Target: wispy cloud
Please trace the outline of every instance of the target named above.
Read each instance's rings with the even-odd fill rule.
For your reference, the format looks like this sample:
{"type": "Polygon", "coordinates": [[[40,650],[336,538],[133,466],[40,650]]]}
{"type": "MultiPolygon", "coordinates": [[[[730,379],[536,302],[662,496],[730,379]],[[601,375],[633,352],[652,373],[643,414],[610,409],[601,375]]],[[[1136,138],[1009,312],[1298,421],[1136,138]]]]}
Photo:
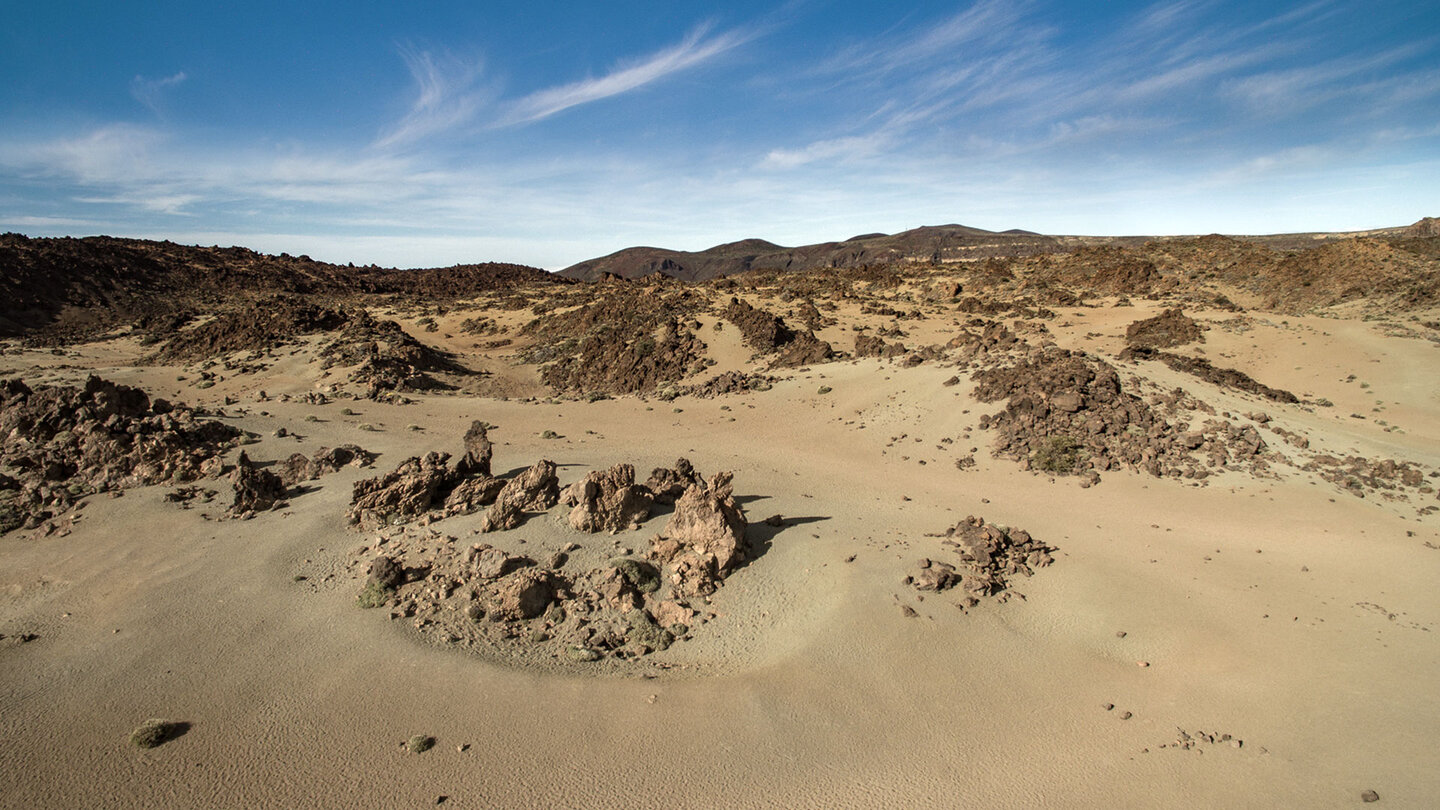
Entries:
{"type": "Polygon", "coordinates": [[[513,102],[498,123],[502,126],[524,124],[544,119],[571,108],[631,91],[660,80],[675,73],[696,67],[746,42],[755,35],[732,30],[711,36],[708,24],[696,29],[679,43],[633,63],[622,65],[603,75],[537,91],[513,102]]]}
{"type": "Polygon", "coordinates": [[[765,167],[789,169],[817,162],[829,163],[852,160],[879,154],[892,143],[894,137],[884,130],[861,136],[849,136],[815,141],[803,147],[792,149],[774,149],[767,154],[762,163],[765,167]]]}
{"type": "Polygon", "coordinates": [[[165,91],[186,81],[187,75],[183,70],[170,76],[156,79],[151,79],[138,75],[133,78],[130,84],[130,94],[138,102],[156,114],[161,114],[163,97],[165,91]]]}
{"type": "Polygon", "coordinates": [[[385,131],[375,143],[377,147],[385,148],[408,144],[455,128],[471,121],[491,95],[475,86],[483,71],[483,66],[478,60],[466,61],[449,54],[438,54],[406,45],[399,49],[415,84],[416,96],[409,110],[401,120],[385,131]]]}

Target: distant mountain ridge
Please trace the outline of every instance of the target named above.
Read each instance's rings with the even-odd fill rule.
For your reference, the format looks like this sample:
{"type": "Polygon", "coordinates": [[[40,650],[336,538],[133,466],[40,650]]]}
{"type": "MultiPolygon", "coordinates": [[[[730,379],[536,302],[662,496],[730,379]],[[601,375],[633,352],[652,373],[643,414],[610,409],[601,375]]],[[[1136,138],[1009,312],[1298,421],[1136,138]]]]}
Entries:
{"type": "Polygon", "coordinates": [[[579,263],[560,271],[560,276],[591,282],[609,275],[632,279],[657,273],[687,281],[696,281],[753,270],[795,271],[823,267],[837,268],[887,264],[918,259],[938,262],[988,258],[994,256],[1018,256],[1063,250],[1060,239],[1020,230],[996,232],[956,224],[925,226],[895,234],[869,233],[841,241],[787,248],[761,239],[746,239],[692,252],[653,247],[635,247],[579,263]]]}
{"type": "MultiPolygon", "coordinates": [[[[683,251],[654,247],[632,247],[598,258],[583,261],[559,271],[560,276],[581,281],[597,281],[609,276],[632,279],[659,274],[687,281],[698,281],[754,270],[787,271],[893,264],[910,261],[942,263],[1064,252],[1095,245],[1137,246],[1148,242],[1193,239],[1199,234],[1167,236],[1094,236],[1046,235],[1018,228],[997,232],[957,224],[918,227],[895,234],[867,233],[843,240],[788,248],[756,237],[723,244],[700,251],[683,251]]],[[[1420,238],[1440,236],[1440,219],[1426,217],[1411,225],[1350,232],[1316,232],[1233,236],[1240,240],[1262,244],[1276,250],[1306,249],[1334,240],[1359,237],[1420,238]]]]}
{"type": "Polygon", "coordinates": [[[443,300],[531,282],[567,283],[563,279],[538,268],[512,264],[484,263],[432,269],[406,270],[328,264],[300,256],[262,254],[243,247],[199,247],[166,242],[101,236],[81,238],[31,238],[17,233],[0,234],[0,336],[18,335],[42,328],[89,330],[128,318],[192,303],[203,304],[244,296],[287,293],[323,298],[369,295],[408,294],[443,300]]]}

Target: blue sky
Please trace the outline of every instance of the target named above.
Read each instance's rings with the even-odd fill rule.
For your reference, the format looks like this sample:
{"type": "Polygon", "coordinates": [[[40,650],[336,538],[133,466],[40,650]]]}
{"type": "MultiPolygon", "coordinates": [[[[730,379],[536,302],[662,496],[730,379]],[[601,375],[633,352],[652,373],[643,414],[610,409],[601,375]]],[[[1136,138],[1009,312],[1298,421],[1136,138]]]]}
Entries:
{"type": "Polygon", "coordinates": [[[1440,212],[1440,8],[1431,0],[1273,4],[1212,0],[1148,3],[975,2],[971,3],[741,2],[713,11],[683,3],[289,2],[205,3],[48,1],[12,5],[0,30],[0,228],[38,236],[109,234],[302,253],[324,260],[410,267],[495,259],[555,268],[639,243],[692,250],[751,236],[792,245],[941,223],[1081,234],[1251,233],[1358,229],[1403,224],[1440,212]]]}

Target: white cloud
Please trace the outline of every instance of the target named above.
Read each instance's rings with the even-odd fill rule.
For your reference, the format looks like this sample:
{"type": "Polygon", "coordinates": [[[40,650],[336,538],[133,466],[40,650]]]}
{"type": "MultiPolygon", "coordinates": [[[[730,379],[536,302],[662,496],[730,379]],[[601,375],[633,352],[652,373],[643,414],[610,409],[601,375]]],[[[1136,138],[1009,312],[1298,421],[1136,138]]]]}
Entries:
{"type": "Polygon", "coordinates": [[[752,37],[735,31],[707,37],[708,26],[702,26],[694,31],[678,44],[660,51],[636,63],[618,67],[607,74],[537,91],[511,103],[508,112],[500,118],[499,124],[505,126],[529,123],[549,117],[570,108],[631,91],[660,80],[672,74],[695,67],[748,41],[752,37]]]}
{"type": "Polygon", "coordinates": [[[156,114],[161,114],[162,93],[169,88],[179,85],[187,79],[187,75],[183,70],[170,76],[157,79],[149,79],[138,75],[133,78],[130,84],[130,92],[133,98],[156,114]]]}
{"type": "Polygon", "coordinates": [[[850,136],[816,141],[797,149],[773,149],[766,156],[762,164],[770,168],[789,169],[817,162],[845,161],[874,155],[882,151],[892,140],[891,136],[883,132],[862,136],[850,136]]]}
{"type": "Polygon", "coordinates": [[[416,85],[416,97],[406,115],[379,138],[374,145],[382,148],[399,146],[450,130],[471,121],[486,102],[489,94],[474,87],[484,68],[478,61],[468,62],[449,55],[440,55],[403,45],[399,50],[416,85]]]}

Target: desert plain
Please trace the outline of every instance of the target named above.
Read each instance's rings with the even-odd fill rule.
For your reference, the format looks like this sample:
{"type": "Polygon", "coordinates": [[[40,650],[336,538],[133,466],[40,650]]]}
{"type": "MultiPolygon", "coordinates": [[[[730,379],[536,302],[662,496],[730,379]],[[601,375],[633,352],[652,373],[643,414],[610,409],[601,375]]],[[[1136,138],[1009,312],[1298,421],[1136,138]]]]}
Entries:
{"type": "Polygon", "coordinates": [[[385,273],[256,254],[123,241],[4,238],[8,305],[0,373],[0,807],[1263,807],[1436,806],[1440,793],[1440,238],[1425,220],[1408,230],[1266,243],[1237,236],[1057,245],[978,257],[959,249],[794,269],[757,267],[695,279],[599,272],[579,281],[509,266],[385,273]],[[151,717],[170,723],[158,746],[134,745],[131,732],[151,717]]]}

